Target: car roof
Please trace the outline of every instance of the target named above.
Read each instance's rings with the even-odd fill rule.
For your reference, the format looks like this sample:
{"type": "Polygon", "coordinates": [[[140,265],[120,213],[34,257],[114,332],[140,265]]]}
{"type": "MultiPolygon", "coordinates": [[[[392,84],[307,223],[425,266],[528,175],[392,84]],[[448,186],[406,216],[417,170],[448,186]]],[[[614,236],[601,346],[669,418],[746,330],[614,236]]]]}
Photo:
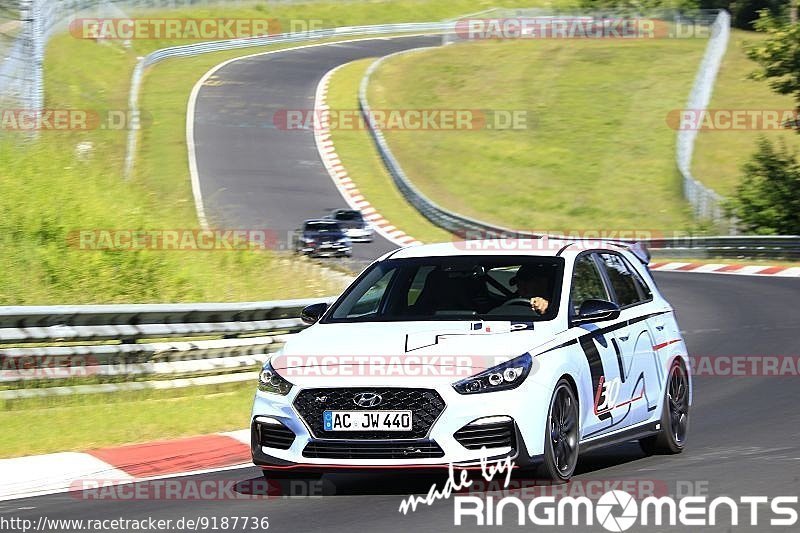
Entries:
{"type": "Polygon", "coordinates": [[[500,239],[457,241],[404,247],[394,253],[390,254],[390,258],[416,258],[434,256],[463,256],[467,255],[484,256],[538,256],[571,258],[586,250],[606,250],[619,252],[627,250],[631,244],[609,241],[586,239],[559,239],[543,237],[528,239],[500,239]]]}
{"type": "Polygon", "coordinates": [[[326,224],[331,225],[338,224],[338,222],[334,220],[330,219],[309,219],[304,221],[304,224],[309,224],[309,223],[313,224],[317,223],[322,224],[326,224]]]}

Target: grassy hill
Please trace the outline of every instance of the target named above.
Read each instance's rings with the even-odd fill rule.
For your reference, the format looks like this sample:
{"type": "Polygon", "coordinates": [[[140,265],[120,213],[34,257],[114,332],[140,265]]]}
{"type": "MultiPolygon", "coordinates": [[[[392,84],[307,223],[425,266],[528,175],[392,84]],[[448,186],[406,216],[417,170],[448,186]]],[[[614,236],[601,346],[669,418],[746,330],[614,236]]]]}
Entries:
{"type": "Polygon", "coordinates": [[[707,41],[700,39],[676,40],[547,40],[467,43],[396,57],[385,62],[373,77],[369,90],[370,103],[376,109],[454,109],[525,110],[529,118],[526,129],[510,130],[483,129],[475,131],[387,131],[387,140],[412,180],[432,199],[455,211],[519,229],[570,231],[605,229],[688,230],[694,225],[681,194],[679,176],[674,163],[674,132],[664,121],[668,111],[683,106],[707,41]]]}

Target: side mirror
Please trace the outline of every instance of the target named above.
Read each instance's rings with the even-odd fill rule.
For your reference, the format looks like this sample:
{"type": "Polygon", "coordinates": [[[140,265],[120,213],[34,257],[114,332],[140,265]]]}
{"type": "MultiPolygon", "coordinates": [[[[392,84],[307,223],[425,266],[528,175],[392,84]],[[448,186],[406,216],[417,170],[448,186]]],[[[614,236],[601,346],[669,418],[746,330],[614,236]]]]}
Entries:
{"type": "Polygon", "coordinates": [[[300,317],[302,321],[310,325],[316,323],[321,317],[328,308],[328,303],[316,303],[318,304],[313,304],[306,307],[301,311],[300,317]]]}
{"type": "Polygon", "coordinates": [[[618,305],[610,301],[598,299],[587,299],[582,303],[577,316],[573,318],[572,323],[576,325],[581,324],[615,319],[619,317],[620,313],[620,309],[618,305]]]}

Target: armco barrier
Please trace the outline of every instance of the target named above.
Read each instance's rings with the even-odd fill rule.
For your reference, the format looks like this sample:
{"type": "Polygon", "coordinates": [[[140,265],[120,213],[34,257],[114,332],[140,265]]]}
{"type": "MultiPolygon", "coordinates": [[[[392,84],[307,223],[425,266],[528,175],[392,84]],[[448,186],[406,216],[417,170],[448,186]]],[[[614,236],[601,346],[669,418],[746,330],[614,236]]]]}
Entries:
{"type": "MultiPolygon", "coordinates": [[[[723,197],[696,179],[691,172],[691,168],[697,129],[682,129],[677,132],[676,145],[676,164],[682,177],[684,198],[691,204],[695,216],[702,219],[707,219],[721,225],[735,226],[725,213],[723,207],[723,197]]],[[[698,69],[696,77],[685,108],[693,110],[703,110],[707,108],[711,98],[715,81],[728,45],[730,33],[730,14],[722,9],[712,25],[712,32],[702,61],[698,69]]]]}
{"type": "Polygon", "coordinates": [[[195,378],[257,370],[267,354],[275,350],[291,335],[307,326],[299,318],[302,308],[312,303],[331,302],[331,298],[222,304],[159,304],[22,307],[0,307],[0,386],[21,389],[33,383],[42,391],[51,385],[83,383],[88,377],[92,385],[70,387],[78,390],[88,387],[100,391],[105,379],[134,381],[142,376],[195,378]]]}

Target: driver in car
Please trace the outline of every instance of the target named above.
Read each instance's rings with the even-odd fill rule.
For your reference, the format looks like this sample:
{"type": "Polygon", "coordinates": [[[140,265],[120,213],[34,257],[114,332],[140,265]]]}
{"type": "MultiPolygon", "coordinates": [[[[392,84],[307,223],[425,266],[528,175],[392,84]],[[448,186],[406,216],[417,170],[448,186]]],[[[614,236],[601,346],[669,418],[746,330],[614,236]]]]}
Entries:
{"type": "Polygon", "coordinates": [[[530,303],[531,309],[539,315],[543,315],[546,311],[549,305],[549,300],[543,296],[548,295],[549,278],[543,270],[530,265],[523,265],[518,270],[516,274],[509,282],[517,285],[517,291],[513,299],[528,299],[530,303]]]}

